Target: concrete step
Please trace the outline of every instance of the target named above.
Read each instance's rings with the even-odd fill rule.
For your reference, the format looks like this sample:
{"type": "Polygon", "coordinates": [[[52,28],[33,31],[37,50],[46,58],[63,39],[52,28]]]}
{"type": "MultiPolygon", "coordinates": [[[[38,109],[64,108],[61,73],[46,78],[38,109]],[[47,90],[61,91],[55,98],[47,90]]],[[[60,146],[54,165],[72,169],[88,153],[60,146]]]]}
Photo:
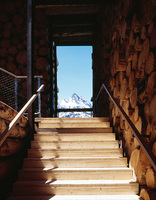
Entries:
{"type": "Polygon", "coordinates": [[[28,158],[40,158],[45,157],[43,158],[60,157],[122,157],[123,155],[123,149],[119,148],[109,148],[107,149],[67,149],[69,150],[65,149],[29,149],[28,152],[28,158]]]}
{"type": "Polygon", "coordinates": [[[46,128],[38,128],[37,131],[39,133],[47,134],[52,133],[73,133],[71,134],[78,133],[95,133],[93,134],[100,133],[112,133],[112,127],[104,128],[95,127],[89,128],[82,128],[84,127],[80,128],[50,128],[44,127],[46,128]]]}
{"type": "Polygon", "coordinates": [[[29,168],[27,169],[23,169],[19,171],[19,180],[129,180],[133,178],[132,175],[132,169],[126,168],[85,168],[87,169],[79,168],[45,168],[43,171],[43,168],[29,168]]]}
{"type": "Polygon", "coordinates": [[[110,122],[70,122],[69,120],[69,123],[65,123],[59,122],[61,123],[57,122],[59,123],[55,122],[57,123],[52,122],[54,123],[48,122],[50,123],[40,121],[38,127],[41,128],[97,128],[95,127],[100,128],[105,128],[110,127],[110,122]]]}
{"type": "Polygon", "coordinates": [[[35,134],[34,136],[34,140],[37,141],[102,141],[111,140],[115,140],[115,133],[93,133],[95,134],[91,133],[80,133],[70,134],[72,133],[66,134],[68,133],[60,134],[55,133],[57,134],[48,133],[50,134],[43,133],[45,134],[40,133],[39,134],[35,134]]]}
{"type": "Polygon", "coordinates": [[[68,141],[44,141],[46,142],[32,141],[31,144],[31,148],[34,149],[93,149],[110,148],[119,148],[119,145],[117,140],[113,140],[115,141],[68,141]]]}
{"type": "Polygon", "coordinates": [[[67,123],[71,122],[69,123],[76,122],[80,122],[78,123],[83,122],[81,123],[88,122],[109,122],[109,117],[93,117],[91,118],[35,118],[35,122],[39,122],[50,123],[59,123],[57,122],[62,123],[67,123]]]}
{"type": "Polygon", "coordinates": [[[138,183],[134,182],[130,182],[126,180],[106,180],[57,180],[55,181],[19,181],[14,184],[13,191],[15,195],[120,195],[132,194],[135,195],[139,193],[139,187],[138,183]]]}
{"type": "Polygon", "coordinates": [[[43,158],[26,158],[24,161],[24,168],[48,168],[46,167],[51,168],[105,168],[112,167],[110,168],[123,167],[127,167],[127,158],[123,157],[124,158],[111,158],[95,157],[97,158],[87,157],[80,158],[76,157],[78,158],[53,158],[49,159],[43,158]]]}

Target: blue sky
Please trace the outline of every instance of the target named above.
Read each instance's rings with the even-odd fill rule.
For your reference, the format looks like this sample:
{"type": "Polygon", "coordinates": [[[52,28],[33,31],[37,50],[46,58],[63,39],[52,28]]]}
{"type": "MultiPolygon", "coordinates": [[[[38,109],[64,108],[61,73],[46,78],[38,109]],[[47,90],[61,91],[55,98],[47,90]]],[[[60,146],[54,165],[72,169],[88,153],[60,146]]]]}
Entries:
{"type": "Polygon", "coordinates": [[[90,46],[65,46],[67,47],[62,46],[58,46],[57,49],[57,56],[59,64],[58,69],[58,86],[59,90],[58,97],[59,104],[63,99],[71,97],[73,93],[77,93],[78,95],[83,97],[85,99],[90,102],[90,100],[92,96],[92,61],[91,57],[92,51],[92,47],[90,46]]]}

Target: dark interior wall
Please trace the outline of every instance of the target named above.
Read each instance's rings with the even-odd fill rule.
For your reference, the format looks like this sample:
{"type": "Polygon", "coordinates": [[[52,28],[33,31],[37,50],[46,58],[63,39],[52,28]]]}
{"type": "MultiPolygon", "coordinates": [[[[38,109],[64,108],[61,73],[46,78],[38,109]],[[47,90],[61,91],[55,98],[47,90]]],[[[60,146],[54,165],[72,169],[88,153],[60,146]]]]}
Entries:
{"type": "MultiPolygon", "coordinates": [[[[128,1],[119,1],[115,4],[108,5],[100,12],[97,24],[95,38],[93,55],[94,55],[93,63],[94,75],[94,99],[97,95],[102,83],[105,83],[132,121],[142,135],[146,135],[145,139],[153,149],[156,143],[156,119],[155,115],[156,107],[156,33],[156,5],[155,1],[147,0],[149,1],[142,0],[144,1],[126,0],[128,1]]],[[[128,126],[111,102],[109,106],[111,120],[115,131],[123,142],[125,150],[130,161],[138,148],[139,158],[136,157],[134,167],[134,160],[132,163],[137,179],[141,185],[146,185],[151,188],[148,182],[146,176],[147,169],[149,168],[153,170],[147,158],[144,154],[136,138],[132,138],[131,132],[128,126]]],[[[104,102],[98,101],[94,104],[95,117],[103,115],[108,111],[104,109],[106,104],[108,108],[107,98],[105,94],[102,94],[100,99],[102,98],[104,102]]]]}
{"type": "MultiPolygon", "coordinates": [[[[10,0],[6,1],[2,0],[0,3],[0,67],[1,67],[17,75],[27,75],[27,0],[10,0]]],[[[46,15],[42,9],[35,9],[34,36],[34,75],[42,75],[43,79],[41,80],[41,84],[45,84],[45,89],[42,95],[42,116],[48,116],[49,112],[48,113],[49,99],[48,92],[49,78],[48,74],[49,68],[49,64],[48,29],[48,24],[46,19],[46,15]]],[[[27,85],[26,81],[21,84],[20,94],[26,98],[27,94],[27,85]]],[[[37,80],[35,80],[35,92],[37,88],[37,80]]]]}

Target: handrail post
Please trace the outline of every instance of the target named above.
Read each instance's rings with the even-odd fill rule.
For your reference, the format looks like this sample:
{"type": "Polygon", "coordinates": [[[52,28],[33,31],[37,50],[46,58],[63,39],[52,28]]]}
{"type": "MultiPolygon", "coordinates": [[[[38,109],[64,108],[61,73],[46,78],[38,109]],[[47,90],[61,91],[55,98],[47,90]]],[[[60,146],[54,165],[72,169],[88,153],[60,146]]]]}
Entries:
{"type": "MultiPolygon", "coordinates": [[[[39,92],[38,99],[38,108],[39,116],[41,119],[41,94],[39,92]]],[[[38,79],[38,89],[40,86],[40,78],[36,78],[38,79]]]]}
{"type": "Polygon", "coordinates": [[[17,112],[18,108],[18,81],[16,77],[15,79],[15,109],[17,112]]]}
{"type": "MultiPolygon", "coordinates": [[[[33,57],[33,32],[34,18],[33,13],[34,15],[34,1],[32,0],[27,0],[27,75],[28,79],[27,84],[27,99],[30,99],[33,93],[34,87],[34,82],[33,63],[34,58],[33,57]]],[[[32,104],[28,110],[28,119],[30,127],[30,133],[31,131],[30,138],[31,139],[33,138],[34,126],[34,109],[32,104]]]]}

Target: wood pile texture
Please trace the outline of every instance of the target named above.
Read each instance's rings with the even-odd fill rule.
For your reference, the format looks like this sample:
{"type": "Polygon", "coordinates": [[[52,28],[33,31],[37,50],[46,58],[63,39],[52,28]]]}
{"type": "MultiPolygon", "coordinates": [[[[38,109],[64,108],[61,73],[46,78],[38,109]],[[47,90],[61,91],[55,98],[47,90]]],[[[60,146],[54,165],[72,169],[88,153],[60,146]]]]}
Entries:
{"type": "MultiPolygon", "coordinates": [[[[18,0],[7,0],[9,1],[2,0],[0,3],[0,67],[1,67],[17,75],[27,75],[27,1],[23,0],[22,1],[18,0]]],[[[48,40],[47,23],[46,16],[43,10],[39,9],[40,10],[36,10],[35,16],[34,41],[34,75],[42,75],[43,79],[41,80],[41,84],[46,84],[45,88],[44,93],[42,93],[43,98],[42,99],[42,116],[47,116],[48,114],[47,110],[49,102],[49,98],[47,94],[48,87],[49,83],[48,76],[49,52],[48,44],[48,40]]],[[[22,84],[22,89],[21,94],[26,97],[27,95],[27,87],[26,83],[22,84]]],[[[35,90],[37,89],[37,85],[35,85],[35,90]]],[[[1,97],[2,100],[5,97],[1,97]]]]}
{"type": "MultiPolygon", "coordinates": [[[[94,89],[95,94],[97,95],[102,83],[105,83],[131,120],[141,134],[145,136],[145,139],[150,146],[153,146],[153,151],[156,155],[156,108],[156,11],[156,6],[155,1],[147,0],[138,1],[132,0],[120,0],[118,3],[106,6],[99,16],[96,30],[93,57],[94,89]]],[[[118,133],[119,140],[121,139],[128,157],[129,157],[131,166],[134,170],[137,179],[141,185],[145,185],[151,189],[146,191],[150,197],[149,199],[153,200],[153,195],[151,191],[156,189],[156,175],[146,156],[140,147],[138,141],[134,138],[130,129],[114,105],[111,103],[109,107],[109,112],[115,132],[118,133]]],[[[104,97],[103,101],[94,103],[96,106],[102,104],[108,104],[104,97]]],[[[99,111],[95,109],[96,115],[99,116],[99,111]]]]}

